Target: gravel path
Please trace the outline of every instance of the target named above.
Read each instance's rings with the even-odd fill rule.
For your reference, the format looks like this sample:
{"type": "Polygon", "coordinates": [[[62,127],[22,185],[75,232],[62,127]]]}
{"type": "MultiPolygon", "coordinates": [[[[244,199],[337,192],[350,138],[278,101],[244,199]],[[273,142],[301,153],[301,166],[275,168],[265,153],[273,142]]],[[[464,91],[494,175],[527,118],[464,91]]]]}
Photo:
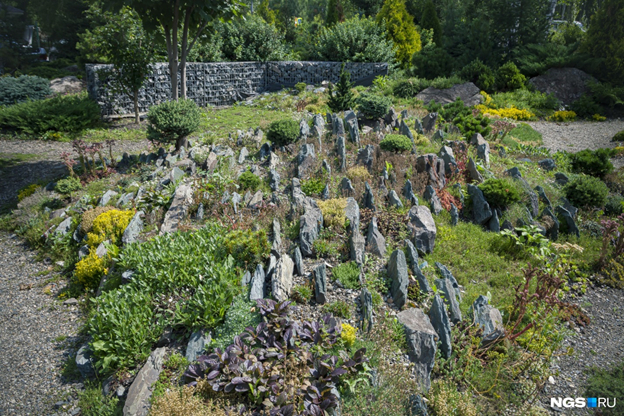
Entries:
{"type": "MultiPolygon", "coordinates": [[[[553,374],[552,380],[547,383],[542,394],[542,402],[545,408],[550,408],[550,397],[584,397],[586,383],[588,374],[586,370],[592,367],[607,369],[624,361],[624,291],[607,287],[603,288],[590,288],[585,295],[574,301],[585,310],[591,320],[590,325],[585,328],[579,327],[573,329],[574,335],[564,341],[562,352],[572,347],[572,355],[563,355],[555,359],[551,367],[553,374]]],[[[578,414],[584,415],[596,413],[585,409],[559,409],[551,413],[556,415],[569,414],[578,414]]]]}
{"type": "Polygon", "coordinates": [[[17,237],[0,232],[0,317],[0,415],[49,415],[63,410],[54,408],[56,403],[69,397],[71,387],[77,387],[61,377],[62,366],[75,347],[81,314],[76,306],[65,306],[48,293],[56,295],[60,284],[52,284],[46,283],[52,275],[37,275],[48,268],[44,263],[36,261],[34,252],[23,245],[17,237]]]}
{"type": "Polygon", "coordinates": [[[554,151],[563,150],[570,152],[577,152],[584,149],[613,148],[617,144],[611,141],[612,137],[620,131],[624,130],[624,120],[617,119],[600,122],[595,122],[581,121],[566,123],[558,123],[541,121],[537,122],[528,122],[529,125],[542,134],[543,138],[544,146],[554,151]]]}

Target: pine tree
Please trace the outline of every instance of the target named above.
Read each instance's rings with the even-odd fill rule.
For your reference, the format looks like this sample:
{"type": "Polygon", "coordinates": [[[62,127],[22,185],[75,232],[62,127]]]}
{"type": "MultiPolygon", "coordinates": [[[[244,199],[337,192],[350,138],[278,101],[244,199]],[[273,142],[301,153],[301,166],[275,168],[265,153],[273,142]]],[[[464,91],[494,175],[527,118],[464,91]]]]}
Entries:
{"type": "Polygon", "coordinates": [[[624,79],[621,74],[624,74],[624,2],[621,0],[605,0],[598,12],[592,17],[591,22],[583,49],[586,51],[600,62],[599,66],[601,74],[604,78],[617,85],[624,85],[624,79]]]}
{"type": "Polygon", "coordinates": [[[342,4],[340,0],[328,0],[327,6],[326,25],[328,26],[332,26],[340,22],[344,21],[344,9],[342,4]]]}
{"type": "Polygon", "coordinates": [[[424,29],[433,29],[433,41],[437,47],[442,47],[442,30],[439,18],[438,18],[435,7],[432,1],[430,0],[426,2],[422,16],[421,23],[421,27],[424,29]]]}
{"type": "Polygon", "coordinates": [[[386,0],[383,5],[376,18],[377,23],[385,26],[388,36],[395,44],[396,59],[404,69],[409,66],[413,54],[421,49],[421,41],[420,36],[413,22],[413,17],[407,11],[404,0],[386,0]]]}
{"type": "Polygon", "coordinates": [[[351,109],[354,101],[354,96],[351,90],[353,84],[351,81],[351,73],[345,70],[345,64],[342,63],[339,82],[335,93],[331,84],[329,86],[329,96],[328,105],[332,112],[337,112],[351,109]]]}

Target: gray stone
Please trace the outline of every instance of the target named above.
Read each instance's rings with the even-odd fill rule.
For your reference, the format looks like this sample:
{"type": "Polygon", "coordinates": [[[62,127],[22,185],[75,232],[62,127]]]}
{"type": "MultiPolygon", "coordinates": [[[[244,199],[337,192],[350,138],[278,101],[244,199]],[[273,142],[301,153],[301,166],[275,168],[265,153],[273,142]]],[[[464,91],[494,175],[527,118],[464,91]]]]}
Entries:
{"type": "Polygon", "coordinates": [[[79,260],[80,260],[89,254],[89,247],[88,245],[84,245],[80,247],[78,254],[79,260]]]}
{"type": "Polygon", "coordinates": [[[285,254],[280,257],[277,263],[275,270],[271,278],[271,285],[273,297],[279,302],[287,300],[290,294],[293,284],[293,275],[294,263],[290,257],[286,254],[285,254]]]}
{"type": "Polygon", "coordinates": [[[408,179],[407,179],[404,186],[403,191],[403,196],[408,200],[410,204],[415,205],[419,205],[417,196],[413,193],[412,182],[408,179]]]}
{"type": "Polygon", "coordinates": [[[438,215],[442,211],[443,207],[442,208],[441,202],[435,190],[431,185],[427,185],[427,186],[423,195],[424,199],[429,203],[434,214],[438,215]]]}
{"type": "Polygon", "coordinates": [[[76,354],[75,362],[78,369],[83,378],[87,379],[95,376],[95,371],[93,363],[92,353],[87,343],[80,347],[80,348],[76,354]]]}
{"type": "Polygon", "coordinates": [[[547,158],[542,160],[538,161],[538,165],[543,169],[549,171],[551,171],[557,168],[555,161],[551,158],[547,158]]]}
{"type": "Polygon", "coordinates": [[[301,252],[301,251],[297,245],[294,250],[293,258],[294,262],[294,272],[298,275],[303,277],[305,273],[304,268],[303,258],[301,252]]]}
{"type": "Polygon", "coordinates": [[[551,202],[547,196],[543,187],[538,185],[538,186],[535,187],[535,191],[536,191],[539,198],[540,199],[541,199],[544,204],[550,207],[552,207],[552,206],[551,202]]]}
{"type": "Polygon", "coordinates": [[[502,225],[501,228],[501,230],[508,230],[513,231],[514,229],[513,225],[512,224],[509,220],[505,220],[502,225]]]}
{"type": "Polygon", "coordinates": [[[300,130],[299,134],[299,138],[305,140],[310,134],[310,128],[306,120],[302,119],[300,122],[299,126],[300,130]]]}
{"type": "Polygon", "coordinates": [[[236,192],[234,192],[231,197],[231,202],[233,206],[235,214],[236,213],[238,213],[238,207],[242,200],[242,199],[241,195],[236,192]]]}
{"type": "Polygon", "coordinates": [[[340,162],[340,166],[339,170],[341,171],[345,171],[346,169],[346,147],[345,138],[341,136],[337,138],[336,144],[338,156],[340,162]]]}
{"type": "Polygon", "coordinates": [[[201,202],[198,206],[197,212],[196,212],[195,216],[197,220],[203,220],[205,211],[203,202],[202,204],[201,202]]]}
{"type": "Polygon", "coordinates": [[[447,359],[451,356],[452,350],[451,329],[451,325],[444,303],[439,295],[436,294],[433,302],[428,314],[430,320],[433,327],[437,333],[441,344],[441,349],[443,356],[447,359]]]}
{"type": "Polygon", "coordinates": [[[573,206],[567,198],[561,198],[560,201],[560,205],[568,211],[572,217],[572,218],[576,218],[578,210],[577,208],[573,206]]]}
{"type": "Polygon", "coordinates": [[[166,352],[166,348],[162,347],[153,351],[145,364],[138,373],[128,391],[128,394],[123,409],[123,416],[148,416],[150,405],[150,398],[152,394],[152,386],[158,379],[162,370],[163,359],[166,352]]]}
{"type": "Polygon", "coordinates": [[[397,128],[399,123],[398,121],[399,117],[397,113],[393,107],[391,107],[388,113],[385,117],[384,115],[384,120],[383,120],[387,126],[388,126],[392,129],[397,128]]]}
{"type": "Polygon", "coordinates": [[[238,164],[244,164],[249,154],[248,149],[247,151],[246,147],[243,147],[240,151],[238,159],[238,164]]]}
{"type": "Polygon", "coordinates": [[[457,207],[452,203],[451,204],[451,208],[450,212],[451,220],[451,224],[452,226],[456,226],[458,223],[459,219],[459,215],[457,207]]]}
{"type": "Polygon", "coordinates": [[[544,73],[529,80],[529,83],[539,91],[548,94],[552,94],[564,105],[569,105],[580,98],[583,94],[590,93],[588,86],[588,81],[594,80],[594,78],[581,70],[574,68],[551,68],[544,73]]]}
{"type": "Polygon", "coordinates": [[[329,163],[324,159],[322,163],[322,168],[321,166],[322,172],[322,173],[328,176],[329,177],[331,177],[331,167],[329,163]]]}
{"type": "Polygon", "coordinates": [[[301,188],[300,180],[297,178],[292,178],[291,187],[291,192],[292,202],[294,209],[298,211],[303,209],[304,204],[306,197],[301,188]]]}
{"type": "Polygon", "coordinates": [[[366,167],[371,170],[374,162],[375,148],[373,145],[368,145],[358,151],[357,163],[366,167]]]}
{"type": "Polygon", "coordinates": [[[351,181],[348,178],[344,177],[341,182],[340,189],[341,187],[341,193],[344,195],[348,195],[350,196],[354,194],[355,190],[352,185],[351,181]]]}
{"type": "Polygon", "coordinates": [[[395,305],[399,308],[402,308],[405,304],[407,300],[407,289],[409,281],[407,265],[405,255],[402,250],[398,249],[392,253],[388,262],[387,270],[388,278],[390,279],[391,285],[390,291],[395,305]]]}
{"type": "Polygon", "coordinates": [[[565,174],[560,172],[556,172],[558,173],[555,173],[555,182],[560,185],[562,186],[567,184],[569,181],[569,177],[565,174]]]}
{"type": "Polygon", "coordinates": [[[410,406],[411,416],[428,416],[427,406],[421,395],[411,394],[409,401],[410,406]]]}
{"type": "Polygon", "coordinates": [[[247,205],[250,208],[257,208],[262,204],[263,200],[263,195],[262,191],[258,190],[249,201],[247,205]]]}
{"type": "Polygon", "coordinates": [[[300,237],[299,235],[300,248],[303,256],[310,257],[313,255],[313,243],[319,236],[322,229],[323,221],[322,213],[316,202],[312,199],[308,198],[305,203],[305,212],[300,218],[300,237]]]}
{"type": "Polygon", "coordinates": [[[336,114],[332,114],[332,134],[339,136],[345,136],[345,130],[343,120],[336,114]]]}
{"type": "Polygon", "coordinates": [[[205,162],[204,161],[204,166],[205,170],[211,173],[216,169],[218,164],[218,160],[217,155],[213,152],[211,151],[208,155],[208,156],[205,162]]]}
{"type": "Polygon", "coordinates": [[[271,147],[269,143],[264,143],[261,147],[259,153],[260,160],[264,160],[270,156],[271,152],[271,147]]]}
{"type": "Polygon", "coordinates": [[[136,241],[143,229],[143,221],[141,217],[144,215],[143,211],[137,211],[131,219],[122,236],[122,242],[124,245],[132,243],[136,241]]]}
{"type": "Polygon", "coordinates": [[[478,326],[483,328],[482,345],[488,345],[504,337],[505,333],[502,316],[499,310],[492,307],[489,303],[489,299],[482,295],[476,299],[471,308],[471,313],[473,317],[473,322],[478,326]]]}
{"type": "Polygon", "coordinates": [[[272,225],[273,231],[273,241],[272,250],[278,252],[279,252],[282,244],[281,235],[281,226],[279,221],[276,217],[275,219],[274,217],[272,225]]]}
{"type": "Polygon", "coordinates": [[[555,208],[555,212],[566,222],[567,228],[567,234],[573,234],[580,238],[580,232],[573,217],[569,211],[560,205],[555,208]]]}
{"type": "Polygon", "coordinates": [[[483,182],[483,177],[480,172],[479,172],[476,164],[472,158],[470,156],[467,168],[469,172],[470,176],[471,179],[479,183],[483,182]]]}
{"type": "Polygon", "coordinates": [[[301,146],[299,153],[297,157],[298,169],[298,174],[299,178],[303,178],[307,176],[316,163],[316,157],[313,144],[305,144],[301,146]]]}
{"type": "Polygon", "coordinates": [[[345,123],[347,127],[349,134],[350,140],[358,146],[360,142],[360,138],[358,122],[354,112],[352,111],[348,111],[344,114],[348,114],[345,118],[345,123]]]}
{"type": "Polygon", "coordinates": [[[111,190],[107,190],[103,195],[100,200],[99,202],[99,206],[107,206],[112,199],[114,197],[119,194],[116,192],[111,190]]]}
{"type": "Polygon", "coordinates": [[[372,211],[376,211],[375,201],[374,196],[372,192],[372,190],[368,182],[365,182],[365,192],[363,196],[363,207],[366,209],[371,209],[372,211]]]}
{"type": "Polygon", "coordinates": [[[324,200],[332,199],[331,198],[329,184],[326,184],[321,194],[321,198],[324,200]]]}
{"type": "Polygon", "coordinates": [[[349,223],[349,230],[359,230],[360,226],[360,210],[356,200],[352,197],[348,197],[346,203],[345,212],[345,216],[349,223]]]}
{"type": "Polygon", "coordinates": [[[248,270],[246,270],[241,280],[241,286],[246,286],[250,284],[252,277],[251,272],[248,270]]]}
{"type": "Polygon", "coordinates": [[[429,87],[417,94],[416,98],[422,101],[426,105],[433,101],[443,105],[455,102],[458,98],[462,100],[465,106],[473,106],[481,103],[483,98],[480,93],[480,89],[474,84],[470,82],[466,82],[468,83],[456,84],[449,88],[439,89],[433,87],[429,87]]]}
{"type": "Polygon", "coordinates": [[[369,225],[366,240],[366,251],[381,258],[384,257],[386,252],[385,239],[379,230],[377,224],[377,218],[373,217],[369,225]]]}
{"type": "Polygon", "coordinates": [[[422,122],[417,118],[415,120],[415,124],[414,128],[417,133],[423,135],[424,135],[425,132],[424,131],[422,122]]]}
{"type": "Polygon", "coordinates": [[[127,270],[123,272],[121,278],[121,283],[123,284],[127,284],[131,282],[134,276],[135,272],[131,270],[127,270]]]}
{"type": "Polygon", "coordinates": [[[182,171],[179,167],[175,166],[171,171],[169,175],[169,178],[172,183],[176,183],[184,177],[184,171],[182,171]]]}
{"type": "Polygon", "coordinates": [[[251,280],[249,299],[253,301],[253,300],[262,299],[266,296],[264,296],[265,279],[265,274],[262,265],[258,264],[251,280]]]}
{"type": "Polygon", "coordinates": [[[433,112],[435,113],[430,113],[425,116],[422,121],[423,129],[425,133],[429,133],[434,130],[437,122],[438,117],[438,113],[433,112]]]}
{"type": "Polygon", "coordinates": [[[269,183],[270,189],[274,192],[278,191],[280,182],[280,176],[278,172],[274,169],[269,170],[269,183]]]}
{"type": "Polygon", "coordinates": [[[388,193],[388,201],[390,206],[398,209],[403,208],[403,205],[396,191],[392,190],[388,193]]]}
{"type": "Polygon", "coordinates": [[[405,120],[402,119],[400,123],[399,130],[399,134],[403,135],[407,137],[411,140],[412,143],[414,143],[414,138],[413,134],[406,123],[405,120]]]}
{"type": "Polygon", "coordinates": [[[326,267],[324,262],[316,267],[314,271],[314,281],[315,297],[315,301],[319,304],[323,304],[327,302],[326,277],[326,267]]]}
{"type": "Polygon", "coordinates": [[[492,216],[488,222],[488,227],[489,231],[494,232],[500,232],[500,221],[496,210],[492,210],[492,216]]]}
{"type": "Polygon", "coordinates": [[[364,264],[365,260],[366,241],[363,235],[360,233],[359,228],[355,228],[351,233],[349,237],[350,259],[360,266],[364,264]]]}
{"type": "Polygon", "coordinates": [[[197,358],[197,357],[203,353],[206,346],[210,344],[211,340],[210,333],[207,333],[203,330],[196,330],[191,335],[187,344],[185,356],[189,363],[193,363],[197,358]]]}
{"type": "Polygon", "coordinates": [[[129,193],[124,193],[119,199],[116,204],[117,207],[123,207],[129,204],[134,198],[134,193],[132,192],[127,192],[129,193]]]}
{"type": "Polygon", "coordinates": [[[268,159],[268,166],[269,170],[271,169],[275,169],[279,166],[280,160],[276,153],[272,152],[270,152],[268,159]]]}
{"type": "Polygon", "coordinates": [[[426,278],[420,269],[418,252],[412,242],[408,239],[404,240],[406,247],[407,260],[411,266],[411,269],[419,285],[420,290],[423,292],[428,293],[432,291],[430,287],[426,278]]]}
{"type": "Polygon", "coordinates": [[[68,234],[70,232],[72,223],[72,217],[68,217],[62,221],[55,230],[54,233],[55,236],[64,236],[68,234]]]}
{"type": "Polygon", "coordinates": [[[425,185],[430,185],[437,189],[443,189],[446,184],[445,169],[443,160],[439,159],[435,154],[430,153],[418,157],[416,163],[416,169],[418,173],[427,172],[427,181],[425,185]]]}
{"type": "Polygon", "coordinates": [[[397,316],[398,321],[403,325],[407,341],[410,360],[415,364],[416,377],[423,391],[427,392],[430,387],[430,376],[435,360],[437,334],[431,324],[430,320],[421,309],[412,308],[400,312],[397,316]]]}
{"type": "Polygon", "coordinates": [[[457,165],[452,148],[448,146],[443,146],[438,153],[438,157],[444,160],[445,172],[449,175],[453,174],[458,171],[457,165]]]}
{"type": "Polygon", "coordinates": [[[548,227],[546,236],[555,242],[558,238],[560,224],[558,219],[556,215],[552,211],[551,207],[546,206],[543,211],[541,215],[542,219],[547,219],[553,224],[548,227]]]}
{"type": "Polygon", "coordinates": [[[362,287],[360,295],[360,303],[362,310],[362,320],[360,328],[364,331],[369,332],[372,328],[374,322],[373,319],[373,310],[372,295],[366,287],[362,287]]]}
{"type": "Polygon", "coordinates": [[[418,250],[424,253],[431,253],[435,246],[435,240],[437,231],[433,218],[429,209],[425,206],[413,206],[408,213],[408,220],[409,218],[408,228],[415,245],[418,250]]]}
{"type": "Polygon", "coordinates": [[[492,216],[492,211],[482,192],[478,187],[468,183],[468,192],[471,197],[472,203],[472,213],[474,222],[478,224],[483,225],[487,223],[492,216]]]}
{"type": "Polygon", "coordinates": [[[104,258],[107,254],[107,249],[105,243],[110,243],[110,240],[106,240],[106,242],[104,242],[100,243],[96,249],[96,255],[100,258],[104,258]]]}
{"type": "Polygon", "coordinates": [[[451,283],[451,285],[454,291],[455,295],[459,302],[461,302],[462,298],[461,294],[460,287],[456,279],[448,268],[439,262],[435,262],[435,266],[444,279],[448,279],[451,283]]]}
{"type": "Polygon", "coordinates": [[[192,203],[192,197],[193,191],[191,187],[186,185],[179,185],[174,194],[173,200],[168,211],[167,212],[160,230],[160,235],[177,231],[179,225],[186,215],[189,207],[192,203]]]}
{"type": "Polygon", "coordinates": [[[451,280],[447,278],[441,279],[435,279],[435,284],[438,289],[443,296],[445,302],[448,307],[451,321],[455,324],[462,320],[461,310],[460,309],[458,300],[456,295],[456,291],[451,280]]]}

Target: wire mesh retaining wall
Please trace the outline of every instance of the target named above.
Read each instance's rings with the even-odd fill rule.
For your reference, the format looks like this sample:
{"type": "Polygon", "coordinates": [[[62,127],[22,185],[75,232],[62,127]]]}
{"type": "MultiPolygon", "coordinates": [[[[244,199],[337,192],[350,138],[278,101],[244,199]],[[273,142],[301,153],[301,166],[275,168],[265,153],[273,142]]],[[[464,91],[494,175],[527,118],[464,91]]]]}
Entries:
{"type": "MultiPolygon", "coordinates": [[[[198,105],[203,107],[208,105],[219,106],[229,105],[266,91],[274,91],[286,87],[291,87],[300,82],[308,84],[319,84],[323,81],[337,82],[339,77],[341,62],[334,62],[283,61],[281,62],[239,62],[187,63],[187,97],[195,101],[198,105]]],[[[103,70],[111,69],[111,65],[91,65],[86,65],[87,87],[89,94],[100,106],[103,115],[129,114],[134,112],[132,99],[124,94],[115,94],[109,87],[110,80],[101,76],[103,70]]],[[[152,106],[170,99],[171,85],[168,64],[164,63],[153,64],[153,71],[139,92],[139,112],[145,112],[152,106]]],[[[376,76],[387,74],[388,63],[345,63],[346,70],[350,72],[352,81],[357,85],[369,85],[376,76]]]]}

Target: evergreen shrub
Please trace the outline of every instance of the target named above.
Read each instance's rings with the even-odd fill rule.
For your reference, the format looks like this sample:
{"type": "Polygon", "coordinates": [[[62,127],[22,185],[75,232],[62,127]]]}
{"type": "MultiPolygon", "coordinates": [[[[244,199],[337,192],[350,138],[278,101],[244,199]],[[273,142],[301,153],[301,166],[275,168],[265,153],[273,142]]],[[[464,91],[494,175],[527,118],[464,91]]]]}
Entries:
{"type": "Polygon", "coordinates": [[[18,77],[0,77],[0,106],[17,104],[23,102],[40,100],[52,94],[48,80],[43,77],[22,75],[18,77]]]}
{"type": "Polygon", "coordinates": [[[364,93],[357,97],[355,101],[358,106],[358,108],[368,119],[376,119],[384,117],[388,112],[392,103],[390,98],[380,95],[368,93],[364,93]]]}
{"type": "Polygon", "coordinates": [[[299,123],[291,119],[287,119],[285,120],[280,120],[272,122],[269,126],[267,133],[267,139],[277,146],[284,146],[294,142],[299,138],[299,123]]]}
{"type": "Polygon", "coordinates": [[[591,176],[579,175],[568,183],[564,189],[567,199],[574,205],[580,207],[603,207],[606,202],[607,196],[609,192],[607,185],[598,178],[591,176]]]}

